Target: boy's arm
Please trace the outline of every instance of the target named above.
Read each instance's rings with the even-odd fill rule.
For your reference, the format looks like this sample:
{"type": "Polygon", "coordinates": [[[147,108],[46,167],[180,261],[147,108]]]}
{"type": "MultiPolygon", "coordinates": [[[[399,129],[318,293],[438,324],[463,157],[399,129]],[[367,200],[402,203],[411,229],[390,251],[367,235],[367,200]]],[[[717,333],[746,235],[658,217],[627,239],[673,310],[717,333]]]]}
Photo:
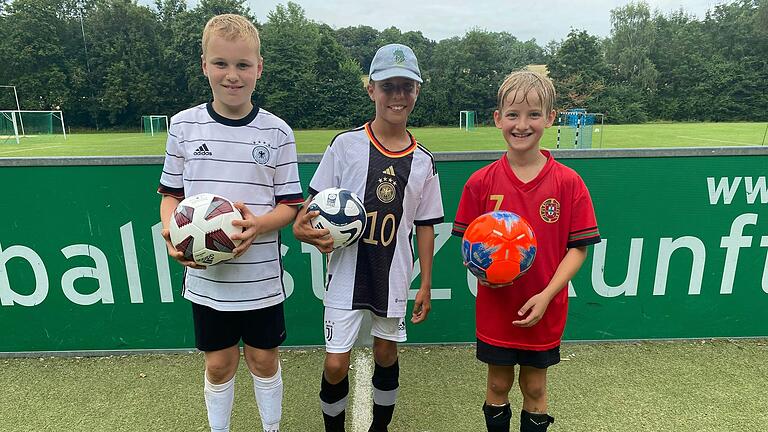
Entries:
{"type": "Polygon", "coordinates": [[[530,298],[518,312],[518,316],[523,317],[528,313],[528,316],[521,320],[513,321],[514,325],[522,327],[530,327],[536,324],[543,316],[550,302],[568,283],[577,273],[587,256],[587,247],[583,246],[569,249],[559,265],[555,273],[549,283],[543,291],[530,298]]]}
{"type": "Polygon", "coordinates": [[[255,238],[269,232],[276,231],[287,225],[293,220],[298,210],[297,206],[278,203],[272,210],[265,214],[258,216],[254,215],[244,203],[237,201],[234,205],[243,215],[243,220],[233,220],[232,225],[246,228],[242,233],[233,234],[232,239],[243,241],[233,251],[236,257],[242,255],[251,245],[255,238]]]}
{"type": "Polygon", "coordinates": [[[192,261],[185,260],[182,252],[176,250],[170,239],[169,225],[171,216],[181,200],[171,195],[163,195],[161,200],[160,209],[160,214],[162,225],[161,235],[162,235],[166,242],[167,249],[170,256],[184,266],[201,269],[207,268],[192,261]]]}
{"type": "Polygon", "coordinates": [[[308,212],[307,208],[313,197],[309,196],[296,216],[293,226],[293,233],[295,238],[302,242],[314,245],[323,253],[329,253],[333,251],[333,240],[330,236],[330,232],[327,228],[319,229],[312,228],[311,219],[319,215],[319,211],[308,212]]]}
{"type": "Polygon", "coordinates": [[[434,226],[430,225],[424,225],[422,226],[416,226],[416,233],[417,247],[420,265],[420,274],[421,282],[420,287],[416,295],[411,319],[412,323],[417,324],[426,320],[431,308],[431,291],[432,269],[434,250],[434,226]]]}

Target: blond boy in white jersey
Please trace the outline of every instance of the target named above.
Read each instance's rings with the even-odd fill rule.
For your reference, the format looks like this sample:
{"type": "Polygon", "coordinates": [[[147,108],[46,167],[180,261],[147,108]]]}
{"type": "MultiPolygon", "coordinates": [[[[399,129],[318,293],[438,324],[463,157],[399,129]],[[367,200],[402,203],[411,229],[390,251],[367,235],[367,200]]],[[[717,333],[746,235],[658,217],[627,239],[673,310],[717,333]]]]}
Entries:
{"type": "Polygon", "coordinates": [[[227,14],[213,17],[206,25],[202,38],[202,70],[211,87],[214,101],[182,111],[172,118],[166,150],[166,157],[158,191],[162,196],[160,212],[169,255],[185,266],[183,294],[192,304],[196,345],[205,355],[204,394],[211,431],[228,431],[234,396],[234,381],[240,357],[239,343],[243,342],[245,360],[252,376],[254,391],[265,432],[279,432],[283,389],[278,347],[286,338],[283,304],[285,298],[278,231],[293,220],[303,199],[298,179],[295,142],[290,126],[272,114],[253,106],[251,97],[263,68],[258,31],[248,19],[238,15],[227,14]],[[170,242],[168,231],[170,216],[182,198],[204,192],[214,193],[231,199],[245,218],[232,224],[243,227],[243,232],[232,237],[243,241],[235,250],[235,260],[206,268],[187,260],[170,242]]]}

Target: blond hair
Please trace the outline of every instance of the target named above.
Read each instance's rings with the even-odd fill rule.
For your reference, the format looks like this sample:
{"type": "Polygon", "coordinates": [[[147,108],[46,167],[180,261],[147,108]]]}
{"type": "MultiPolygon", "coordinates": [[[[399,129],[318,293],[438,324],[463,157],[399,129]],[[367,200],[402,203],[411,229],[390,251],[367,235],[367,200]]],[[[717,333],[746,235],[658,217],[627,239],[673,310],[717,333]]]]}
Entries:
{"type": "Polygon", "coordinates": [[[513,72],[506,77],[500,87],[497,94],[497,99],[498,109],[502,111],[504,102],[511,93],[513,96],[512,101],[527,102],[528,95],[531,91],[535,91],[538,96],[541,103],[542,111],[547,115],[554,109],[556,94],[554,86],[551,80],[542,74],[528,70],[521,70],[513,72]]]}
{"type": "Polygon", "coordinates": [[[260,57],[260,40],[259,33],[257,29],[250,20],[240,15],[232,14],[223,14],[212,17],[207,23],[202,34],[202,52],[205,56],[207,46],[214,35],[222,37],[228,41],[232,41],[242,39],[254,44],[257,55],[260,57]]]}

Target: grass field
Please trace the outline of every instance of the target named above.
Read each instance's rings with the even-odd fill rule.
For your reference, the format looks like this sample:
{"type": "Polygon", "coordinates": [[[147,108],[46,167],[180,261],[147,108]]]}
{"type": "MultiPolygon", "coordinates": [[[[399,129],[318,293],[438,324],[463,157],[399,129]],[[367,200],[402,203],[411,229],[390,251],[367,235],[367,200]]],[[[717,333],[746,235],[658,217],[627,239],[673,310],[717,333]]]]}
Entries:
{"type": "MultiPolygon", "coordinates": [[[[768,340],[706,341],[650,342],[601,344],[567,344],[562,347],[562,362],[550,370],[550,411],[557,419],[550,432],[727,432],[768,430],[768,392],[764,391],[768,380],[768,340]]],[[[141,355],[81,358],[32,358],[0,360],[0,382],[5,394],[0,400],[0,431],[206,431],[207,427],[202,391],[203,362],[201,353],[170,355],[141,355]]],[[[471,346],[402,348],[400,352],[401,388],[391,432],[477,432],[485,430],[480,409],[485,389],[485,367],[474,358],[474,350],[471,346]]],[[[289,432],[322,432],[318,395],[323,353],[320,349],[291,350],[282,352],[285,388],[282,430],[289,432]]],[[[369,423],[371,351],[367,347],[354,349],[350,401],[347,412],[348,432],[365,432],[369,423]]],[[[249,374],[242,364],[236,379],[236,398],[232,421],[232,431],[255,431],[260,425],[249,374]]],[[[511,394],[514,431],[521,398],[516,387],[511,394]]]]}
{"type": "MultiPolygon", "coordinates": [[[[638,125],[608,125],[598,128],[599,132],[593,132],[593,148],[635,148],[682,147],[762,146],[766,127],[766,123],[654,123],[638,125]]],[[[60,136],[40,136],[23,138],[18,146],[12,139],[0,140],[0,157],[79,156],[108,156],[163,155],[165,146],[165,136],[149,137],[139,133],[125,133],[95,134],[70,134],[66,141],[60,136]]],[[[505,146],[498,130],[492,127],[481,127],[471,132],[461,131],[456,128],[428,128],[410,129],[417,139],[434,152],[485,150],[502,150],[505,146]]],[[[295,132],[299,153],[321,153],[339,130],[301,130],[295,132]]],[[[543,147],[556,148],[556,128],[549,128],[543,139],[543,147]]],[[[562,148],[573,148],[562,143],[562,148]]]]}

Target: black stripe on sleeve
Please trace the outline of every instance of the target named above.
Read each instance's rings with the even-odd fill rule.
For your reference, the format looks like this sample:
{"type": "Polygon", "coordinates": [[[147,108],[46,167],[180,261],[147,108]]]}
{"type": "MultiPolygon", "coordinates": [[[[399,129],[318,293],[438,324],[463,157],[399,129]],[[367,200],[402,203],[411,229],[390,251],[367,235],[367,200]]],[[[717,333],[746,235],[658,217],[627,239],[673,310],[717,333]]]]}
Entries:
{"type": "Polygon", "coordinates": [[[282,186],[286,185],[299,183],[299,180],[295,180],[297,181],[291,181],[279,183],[274,183],[274,186],[282,186]]]}
{"type": "Polygon", "coordinates": [[[300,204],[304,202],[303,194],[300,193],[296,194],[283,195],[275,196],[275,200],[278,204],[282,203],[287,204],[300,204]]]}
{"type": "Polygon", "coordinates": [[[158,188],[157,192],[162,195],[168,195],[178,199],[183,199],[185,196],[184,192],[184,188],[173,188],[166,186],[161,183],[158,188]]]}
{"type": "Polygon", "coordinates": [[[601,242],[600,236],[598,236],[581,239],[568,243],[567,246],[568,248],[572,248],[588,246],[596,244],[601,242]]]}
{"type": "Polygon", "coordinates": [[[417,226],[431,226],[439,224],[444,222],[444,217],[438,217],[440,218],[436,218],[425,220],[415,220],[414,223],[417,226]]]}
{"type": "Polygon", "coordinates": [[[591,231],[595,231],[597,230],[597,226],[594,226],[586,228],[583,229],[570,232],[570,236],[584,232],[591,231]]]}

